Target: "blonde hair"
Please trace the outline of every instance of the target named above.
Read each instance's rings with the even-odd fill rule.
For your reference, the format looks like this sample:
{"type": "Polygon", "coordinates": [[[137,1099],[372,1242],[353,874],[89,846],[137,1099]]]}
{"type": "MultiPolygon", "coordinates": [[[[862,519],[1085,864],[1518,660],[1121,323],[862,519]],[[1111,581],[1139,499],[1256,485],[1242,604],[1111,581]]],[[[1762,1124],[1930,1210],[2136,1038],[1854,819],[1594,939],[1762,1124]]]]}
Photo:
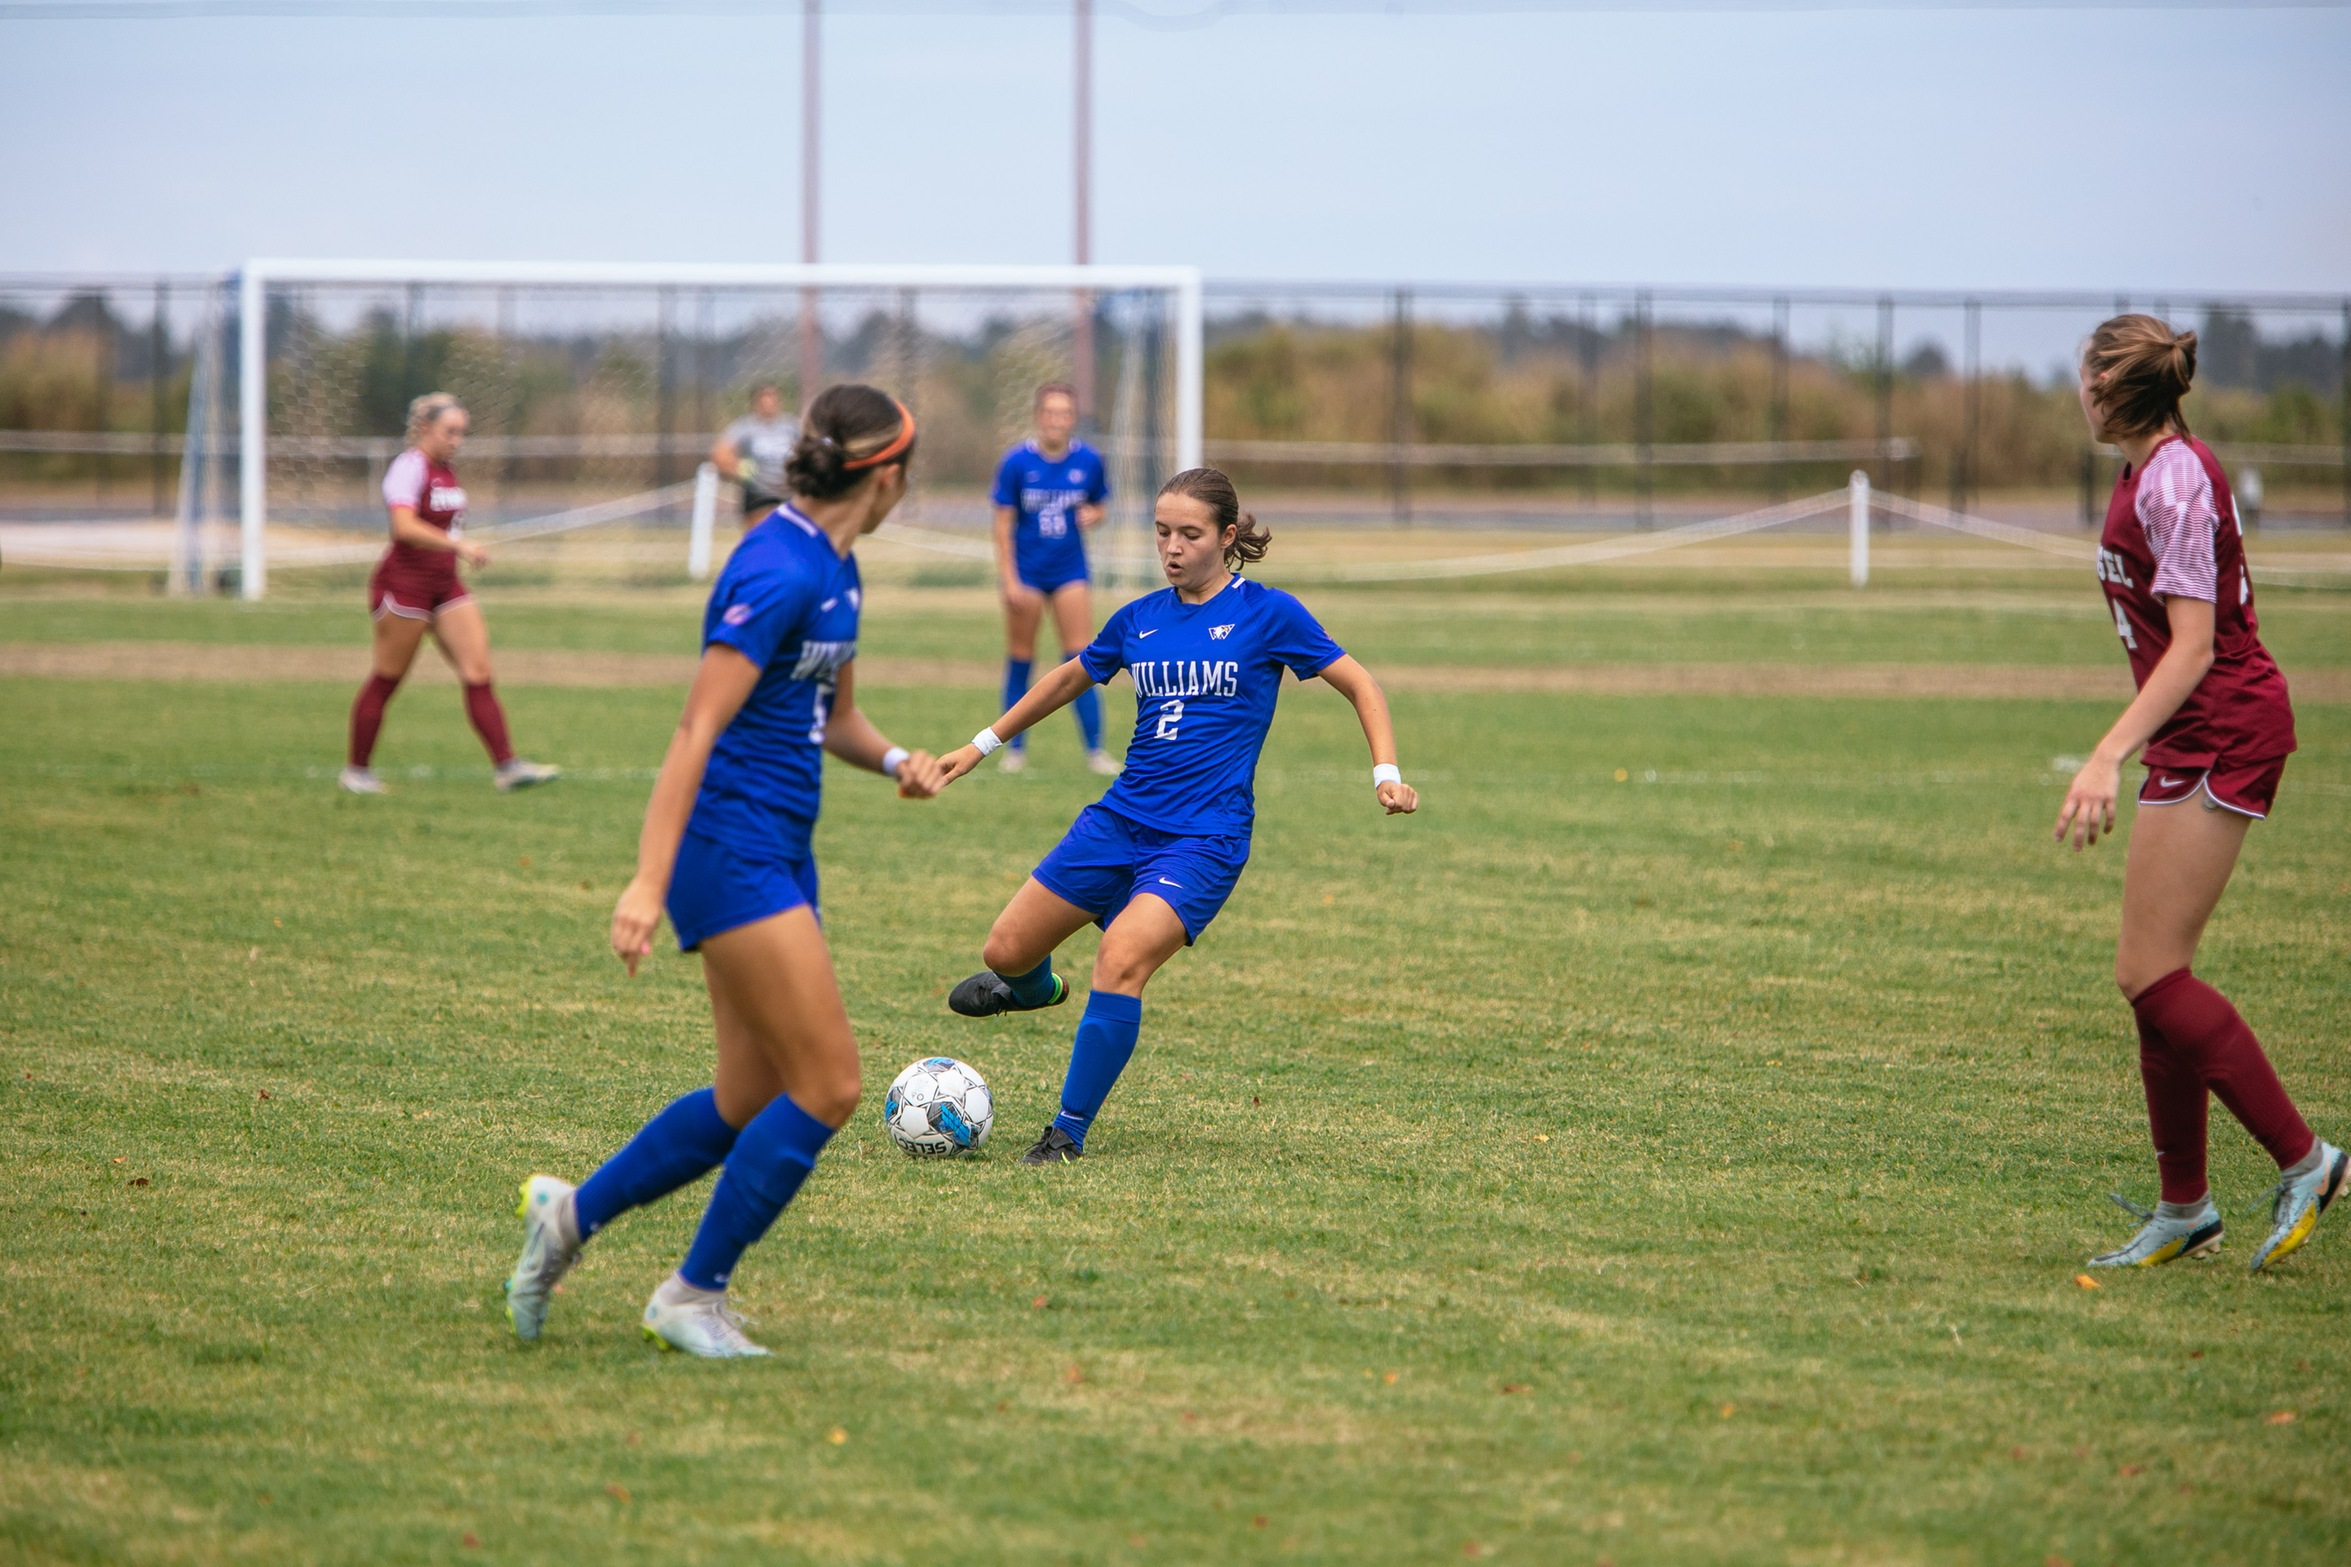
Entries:
{"type": "Polygon", "coordinates": [[[438,391],[418,396],[410,402],[407,415],[406,438],[411,445],[418,443],[426,432],[449,410],[462,410],[463,406],[453,394],[438,391]]]}
{"type": "Polygon", "coordinates": [[[2175,424],[2184,433],[2187,427],[2179,406],[2192,384],[2196,363],[2197,334],[2193,331],[2177,332],[2155,316],[2133,313],[2110,318],[2093,331],[2085,346],[2082,362],[2092,384],[2092,396],[2104,418],[2106,435],[2128,437],[2157,433],[2175,424]]]}

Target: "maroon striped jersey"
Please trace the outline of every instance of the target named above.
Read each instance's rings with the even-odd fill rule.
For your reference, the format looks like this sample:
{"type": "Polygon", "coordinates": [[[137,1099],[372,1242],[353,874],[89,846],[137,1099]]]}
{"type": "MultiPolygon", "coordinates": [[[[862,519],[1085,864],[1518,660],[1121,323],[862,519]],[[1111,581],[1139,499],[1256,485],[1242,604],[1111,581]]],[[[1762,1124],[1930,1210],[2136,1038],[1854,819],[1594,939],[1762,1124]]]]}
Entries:
{"type": "Polygon", "coordinates": [[[2110,501],[2098,554],[2098,575],[2137,684],[2143,685],[2171,643],[2166,597],[2191,597],[2214,603],[2214,663],[2194,691],[2148,743],[2143,758],[2149,765],[2203,768],[2224,760],[2238,765],[2285,756],[2297,747],[2285,677],[2260,641],[2240,521],[2226,475],[2209,449],[2190,435],[2160,442],[2141,469],[2123,468],[2110,501]]]}

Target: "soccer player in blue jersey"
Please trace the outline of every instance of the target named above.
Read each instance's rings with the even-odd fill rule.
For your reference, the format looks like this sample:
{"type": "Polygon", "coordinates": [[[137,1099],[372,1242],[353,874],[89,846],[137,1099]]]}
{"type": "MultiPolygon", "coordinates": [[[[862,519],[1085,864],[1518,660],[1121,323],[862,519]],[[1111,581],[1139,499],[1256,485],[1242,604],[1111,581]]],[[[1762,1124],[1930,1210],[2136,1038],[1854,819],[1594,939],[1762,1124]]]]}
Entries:
{"type": "MultiPolygon", "coordinates": [[[[1065,660],[1085,645],[1092,632],[1089,564],[1082,534],[1104,520],[1109,488],[1101,455],[1073,436],[1078,417],[1074,389],[1061,382],[1041,386],[1034,401],[1035,436],[1008,451],[1000,463],[993,489],[995,549],[1006,622],[1005,707],[1012,707],[1028,689],[1040,620],[1050,606],[1065,660]]],[[[1119,767],[1102,748],[1102,709],[1090,686],[1073,703],[1091,771],[1114,776],[1119,767]]],[[[999,765],[1010,773],[1025,768],[1025,737],[1013,737],[1004,748],[999,765]]]]}
{"type": "Polygon", "coordinates": [[[655,1290],[643,1313],[644,1334],[662,1344],[712,1359],[764,1355],[725,1303],[735,1263],[788,1204],[860,1097],[859,1057],[818,919],[818,885],[810,838],[819,807],[823,752],[895,779],[901,797],[928,798],[942,782],[936,759],[892,744],[855,705],[852,680],[862,599],[854,542],[880,525],[905,493],[916,423],[900,403],[869,386],[839,385],[816,398],[785,473],[792,497],[743,537],[714,586],[705,614],[702,660],[649,800],[633,878],[612,915],[611,946],[633,976],[666,907],[682,950],[701,952],[716,1034],[714,1083],[672,1102],[580,1186],[534,1174],[521,1189],[526,1245],[506,1287],[510,1320],[524,1341],[540,1336],[552,1291],[587,1241],[621,1214],[722,1169],[683,1264],[655,1290]]]}
{"type": "Polygon", "coordinates": [[[1328,683],[1354,706],[1370,746],[1376,800],[1391,816],[1417,810],[1417,793],[1401,780],[1390,714],[1376,680],[1336,644],[1295,596],[1240,577],[1238,567],[1262,559],[1270,542],[1220,470],[1198,467],[1170,478],[1155,501],[1156,544],[1170,587],[1126,604],[1083,652],[1057,668],[970,743],[941,759],[941,785],[966,775],[1009,739],[1125,669],[1135,685],[1138,714],[1123,773],[1100,801],[1086,809],[1000,914],[984,945],[985,970],[956,985],[948,1001],[955,1012],[974,1017],[1059,1005],[1069,993],[1050,956],[1063,940],[1090,921],[1104,928],[1057,1115],[1025,1156],[1028,1164],[1058,1164],[1081,1157],[1087,1131],[1137,1045],[1143,989],[1157,969],[1202,933],[1231,894],[1249,857],[1254,777],[1284,671],[1328,683]]]}

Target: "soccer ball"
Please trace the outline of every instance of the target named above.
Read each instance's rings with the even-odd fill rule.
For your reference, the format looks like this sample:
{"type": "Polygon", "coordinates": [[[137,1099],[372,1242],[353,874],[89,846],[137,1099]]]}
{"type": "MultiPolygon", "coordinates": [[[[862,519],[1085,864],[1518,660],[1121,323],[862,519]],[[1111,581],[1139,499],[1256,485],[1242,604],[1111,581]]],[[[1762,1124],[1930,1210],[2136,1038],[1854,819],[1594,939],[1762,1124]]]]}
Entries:
{"type": "Polygon", "coordinates": [[[974,1151],[987,1139],[994,1119],[991,1092],[975,1068],[952,1058],[936,1057],[915,1062],[900,1073],[889,1089],[883,1105],[884,1124],[893,1141],[911,1157],[950,1157],[974,1151]]]}

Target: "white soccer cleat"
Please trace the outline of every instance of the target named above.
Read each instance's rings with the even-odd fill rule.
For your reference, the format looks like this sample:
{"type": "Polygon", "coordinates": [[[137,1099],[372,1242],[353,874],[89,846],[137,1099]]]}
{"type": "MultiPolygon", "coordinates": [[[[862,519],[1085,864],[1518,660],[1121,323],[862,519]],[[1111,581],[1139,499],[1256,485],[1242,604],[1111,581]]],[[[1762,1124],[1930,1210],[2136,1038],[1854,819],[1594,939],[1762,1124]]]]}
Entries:
{"type": "Polygon", "coordinates": [[[343,791],[358,795],[381,795],[388,792],[385,785],[370,768],[345,766],[338,775],[338,785],[343,791]]]}
{"type": "Polygon", "coordinates": [[[562,770],[559,766],[536,763],[526,758],[516,757],[495,768],[494,780],[499,792],[509,792],[552,781],[561,776],[562,770]]]}
{"type": "Polygon", "coordinates": [[[556,1285],[575,1263],[580,1251],[574,1205],[574,1186],[549,1175],[533,1175],[522,1184],[517,1213],[525,1222],[524,1248],[505,1287],[508,1317],[518,1337],[527,1343],[539,1339],[556,1285]]]}
{"type": "Polygon", "coordinates": [[[2262,1200],[2272,1205],[2273,1230],[2250,1261],[2250,1271],[2257,1272],[2295,1252],[2308,1241],[2322,1214],[2344,1189],[2351,1174],[2351,1155],[2321,1140],[2316,1167],[2303,1175],[2283,1178],[2262,1200]]]}
{"type": "Polygon", "coordinates": [[[1001,771],[1007,774],[1018,774],[1026,770],[1027,764],[1025,750],[1007,747],[1002,750],[998,764],[1001,771]]]}
{"type": "Polygon", "coordinates": [[[1088,753],[1086,764],[1090,772],[1100,776],[1115,777],[1121,772],[1121,765],[1104,750],[1098,748],[1088,753]]]}
{"type": "Polygon", "coordinates": [[[692,1290],[687,1298],[672,1298],[672,1283],[666,1282],[647,1302],[643,1317],[644,1335],[665,1349],[677,1350],[702,1358],[724,1359],[766,1357],[772,1352],[750,1340],[743,1330],[747,1322],[728,1307],[725,1294],[692,1290]]]}
{"type": "Polygon", "coordinates": [[[2143,1221],[2142,1227],[2124,1247],[2089,1259],[2090,1267],[2154,1267],[2184,1258],[2208,1258],[2221,1250],[2223,1231],[2221,1216],[2208,1197],[2196,1213],[2186,1218],[2170,1218],[2111,1193],[2112,1201],[2143,1221]]]}

